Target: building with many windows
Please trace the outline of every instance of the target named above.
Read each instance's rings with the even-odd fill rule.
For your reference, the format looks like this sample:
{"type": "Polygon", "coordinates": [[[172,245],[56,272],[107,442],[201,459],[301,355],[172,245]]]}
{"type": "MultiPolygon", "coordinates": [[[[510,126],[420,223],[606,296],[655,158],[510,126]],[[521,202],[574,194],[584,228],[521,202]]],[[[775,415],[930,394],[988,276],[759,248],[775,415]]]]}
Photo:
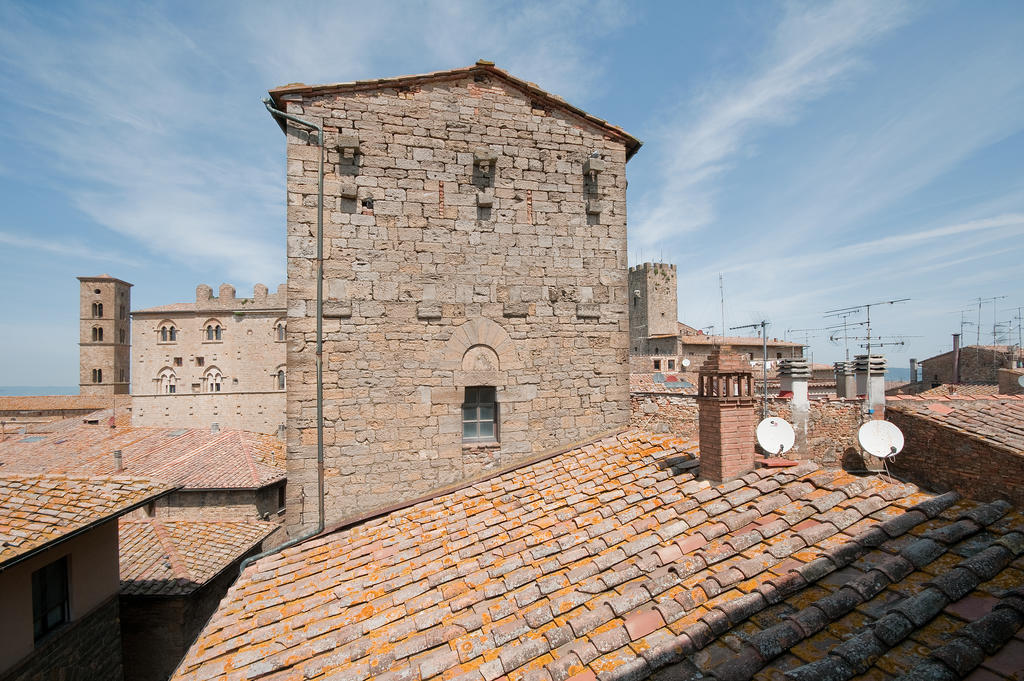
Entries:
{"type": "Polygon", "coordinates": [[[233,286],[223,284],[217,297],[208,285],[197,286],[195,302],[173,304],[133,311],[132,362],[134,366],[132,389],[133,426],[208,427],[215,423],[219,426],[267,433],[276,432],[284,422],[286,375],[286,295],[283,285],[273,294],[262,284],[255,285],[253,298],[237,298],[233,286]]]}

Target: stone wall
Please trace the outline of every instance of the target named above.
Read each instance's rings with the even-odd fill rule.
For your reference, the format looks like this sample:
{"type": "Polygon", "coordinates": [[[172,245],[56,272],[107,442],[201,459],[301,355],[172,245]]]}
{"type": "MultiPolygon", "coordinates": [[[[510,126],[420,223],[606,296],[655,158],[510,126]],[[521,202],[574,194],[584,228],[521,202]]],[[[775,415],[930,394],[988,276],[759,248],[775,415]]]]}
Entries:
{"type": "Polygon", "coordinates": [[[118,598],[114,595],[89,613],[55,632],[37,646],[30,656],[8,671],[0,674],[0,681],[91,681],[102,680],[118,681],[123,678],[121,646],[121,626],[119,621],[118,598]]]}
{"type": "Polygon", "coordinates": [[[628,279],[629,317],[631,352],[642,355],[657,354],[675,355],[677,351],[678,318],[676,265],[663,263],[645,263],[629,268],[628,279]],[[671,335],[671,338],[650,339],[656,335],[671,335]]]}
{"type": "Polygon", "coordinates": [[[155,517],[167,520],[199,520],[214,521],[265,520],[274,522],[282,519],[281,490],[285,486],[285,481],[254,490],[250,489],[226,490],[208,490],[202,491],[180,490],[159,499],[151,506],[151,515],[146,514],[150,512],[142,508],[132,513],[136,517],[155,517]]]}
{"type": "Polygon", "coordinates": [[[80,393],[84,395],[128,394],[130,385],[130,294],[131,284],[109,277],[80,277],[80,393]],[[97,369],[102,371],[102,381],[94,382],[93,371],[97,369]],[[96,317],[94,304],[102,304],[102,314],[96,317]],[[94,329],[102,332],[102,339],[93,337],[94,329]]]}
{"type": "Polygon", "coordinates": [[[1020,380],[1024,375],[1024,370],[1020,369],[1000,369],[998,373],[998,385],[999,394],[1012,395],[1024,394],[1024,386],[1021,385],[1020,380]]]}
{"type": "MultiPolygon", "coordinates": [[[[1004,368],[1012,368],[1016,363],[1016,354],[1012,352],[1005,352],[982,346],[967,346],[960,349],[960,383],[980,383],[997,384],[999,379],[999,369],[1004,368]]],[[[921,362],[922,370],[922,383],[928,386],[932,386],[954,382],[953,352],[947,352],[921,362]]]]}
{"type": "MultiPolygon", "coordinates": [[[[283,89],[272,93],[287,112],[324,123],[327,154],[325,197],[324,433],[328,521],[409,498],[551,450],[557,450],[624,426],[629,420],[625,163],[628,138],[480,66],[458,76],[408,79],[407,83],[283,89]],[[484,446],[462,446],[462,404],[469,386],[494,386],[497,394],[500,441],[484,446]],[[593,154],[606,166],[596,177],[583,173],[593,154]],[[358,152],[344,146],[357,137],[358,152]]],[[[315,504],[301,505],[301,498],[316,498],[315,331],[317,166],[321,150],[307,134],[289,124],[287,138],[288,371],[288,510],[290,528],[315,522],[315,504]]]]}
{"type": "Polygon", "coordinates": [[[180,395],[172,394],[132,396],[132,425],[136,427],[160,427],[205,428],[216,422],[221,429],[234,429],[271,434],[277,433],[280,425],[286,422],[284,417],[286,401],[286,392],[274,390],[261,392],[237,392],[205,393],[193,395],[180,395]]]}
{"type": "Polygon", "coordinates": [[[904,450],[887,466],[894,474],[936,492],[954,490],[966,497],[981,501],[1004,499],[1017,506],[1024,505],[1024,455],[997,444],[973,437],[920,416],[895,409],[888,409],[886,417],[903,431],[905,442],[904,450]]]}
{"type": "MultiPolygon", "coordinates": [[[[865,461],[860,453],[856,438],[856,431],[865,419],[862,400],[811,399],[805,420],[795,421],[789,399],[769,398],[768,415],[782,418],[794,425],[798,441],[785,457],[798,460],[809,459],[826,466],[840,466],[852,470],[875,469],[875,461],[865,461]]],[[[700,430],[696,397],[653,393],[636,393],[631,395],[632,417],[630,426],[654,432],[669,433],[695,440],[700,430]]],[[[755,410],[760,421],[761,398],[755,398],[755,410]]]]}

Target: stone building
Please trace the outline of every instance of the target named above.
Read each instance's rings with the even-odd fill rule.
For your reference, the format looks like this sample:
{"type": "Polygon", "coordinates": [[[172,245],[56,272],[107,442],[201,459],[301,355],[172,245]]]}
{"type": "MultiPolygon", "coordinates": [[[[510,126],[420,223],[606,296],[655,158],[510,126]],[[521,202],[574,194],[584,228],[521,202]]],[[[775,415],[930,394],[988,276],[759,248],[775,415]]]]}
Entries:
{"type": "MultiPolygon", "coordinates": [[[[761,362],[764,350],[761,337],[718,336],[706,335],[701,331],[678,321],[677,270],[674,264],[649,262],[629,268],[630,369],[632,373],[675,371],[696,371],[699,366],[709,359],[715,347],[726,345],[734,352],[751,361],[761,362]]],[[[782,359],[803,357],[803,345],[771,337],[767,343],[768,359],[772,362],[782,359]]]]}
{"type": "Polygon", "coordinates": [[[130,384],[130,326],[129,317],[131,284],[105,274],[97,277],[78,277],[80,284],[80,393],[84,395],[111,395],[128,393],[130,384]]]}
{"type": "MultiPolygon", "coordinates": [[[[629,421],[625,164],[641,144],[627,133],[482,60],[470,67],[422,75],[320,86],[288,85],[269,92],[276,109],[323,124],[326,156],[324,207],[324,434],[328,520],[414,498],[445,485],[594,438],[629,421]]],[[[288,268],[288,426],[289,525],[310,525],[316,520],[316,507],[292,514],[316,494],[316,402],[315,381],[317,172],[321,151],[316,135],[278,118],[287,138],[288,268]]]]}
{"type": "Polygon", "coordinates": [[[933,387],[945,384],[959,383],[998,384],[1000,369],[1012,369],[1022,366],[1022,355],[1019,347],[1003,345],[973,345],[961,347],[929,358],[921,361],[921,384],[926,387],[933,387]],[[958,355],[958,365],[953,361],[958,355]]]}
{"type": "Polygon", "coordinates": [[[133,311],[134,331],[132,358],[134,366],[132,388],[133,426],[209,427],[215,423],[222,427],[266,433],[276,432],[284,423],[286,376],[285,328],[286,294],[283,285],[273,294],[262,284],[255,285],[253,298],[237,298],[233,287],[223,283],[216,298],[208,285],[197,286],[195,302],[173,304],[133,311]]]}

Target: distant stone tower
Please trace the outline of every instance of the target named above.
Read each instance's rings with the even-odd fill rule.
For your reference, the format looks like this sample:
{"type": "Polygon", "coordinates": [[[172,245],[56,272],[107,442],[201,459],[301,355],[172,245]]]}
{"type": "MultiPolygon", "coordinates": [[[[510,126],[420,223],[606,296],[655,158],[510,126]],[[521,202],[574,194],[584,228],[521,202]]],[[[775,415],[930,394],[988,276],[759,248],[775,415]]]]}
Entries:
{"type": "Polygon", "coordinates": [[[79,277],[80,285],[80,394],[86,395],[119,394],[128,394],[130,383],[130,284],[105,274],[97,277],[79,277]]]}
{"type": "Polygon", "coordinates": [[[675,339],[678,335],[677,274],[675,264],[649,262],[629,268],[628,283],[631,353],[643,355],[656,354],[674,354],[675,339]]]}

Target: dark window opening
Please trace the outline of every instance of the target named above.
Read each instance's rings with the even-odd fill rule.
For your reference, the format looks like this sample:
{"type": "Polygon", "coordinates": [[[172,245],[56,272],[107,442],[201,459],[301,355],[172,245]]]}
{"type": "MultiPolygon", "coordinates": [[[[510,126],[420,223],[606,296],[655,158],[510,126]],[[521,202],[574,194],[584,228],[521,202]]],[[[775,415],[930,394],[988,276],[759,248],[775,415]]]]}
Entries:
{"type": "Polygon", "coordinates": [[[463,436],[463,442],[497,442],[499,434],[498,427],[498,405],[496,401],[496,389],[492,386],[479,386],[465,388],[465,400],[462,406],[463,436]]]}
{"type": "Polygon", "coordinates": [[[667,368],[671,370],[675,368],[675,361],[671,359],[670,359],[668,360],[667,361],[667,368]]]}
{"type": "Polygon", "coordinates": [[[179,367],[183,365],[183,358],[179,357],[174,357],[173,360],[173,365],[179,367]]]}
{"type": "Polygon", "coordinates": [[[656,370],[660,370],[661,368],[661,361],[659,360],[654,360],[654,369],[656,370]]]}
{"type": "Polygon", "coordinates": [[[92,340],[95,342],[103,342],[103,329],[99,327],[93,327],[92,332],[92,340]]]}
{"type": "Polygon", "coordinates": [[[94,302],[92,305],[92,314],[93,318],[103,318],[103,307],[102,303],[94,302]]]}
{"type": "Polygon", "coordinates": [[[285,485],[281,484],[278,488],[278,511],[283,511],[285,508],[286,494],[286,490],[285,485]]]}
{"type": "Polygon", "coordinates": [[[277,390],[285,390],[286,386],[286,378],[285,371],[282,369],[277,372],[276,378],[277,380],[277,390]]]}
{"type": "Polygon", "coordinates": [[[92,383],[102,383],[102,369],[92,369],[92,383]]]}
{"type": "Polygon", "coordinates": [[[279,323],[276,328],[277,338],[278,341],[285,341],[285,331],[286,331],[284,323],[279,323]]]}
{"type": "Polygon", "coordinates": [[[32,593],[34,640],[38,641],[56,628],[69,621],[69,608],[67,566],[67,557],[62,558],[32,573],[32,593]]]}
{"type": "Polygon", "coordinates": [[[204,366],[205,361],[203,356],[197,356],[195,359],[196,366],[200,367],[204,366]]]}

